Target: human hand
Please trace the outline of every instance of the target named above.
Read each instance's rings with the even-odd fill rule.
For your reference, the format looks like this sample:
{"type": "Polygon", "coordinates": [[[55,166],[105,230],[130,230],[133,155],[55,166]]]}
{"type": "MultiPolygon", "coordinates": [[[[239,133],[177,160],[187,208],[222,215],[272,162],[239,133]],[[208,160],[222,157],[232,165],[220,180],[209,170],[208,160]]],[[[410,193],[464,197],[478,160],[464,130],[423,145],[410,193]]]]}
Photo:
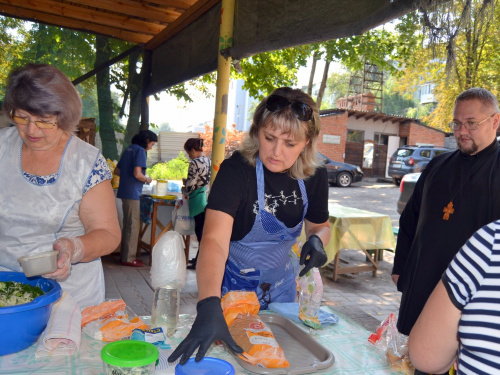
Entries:
{"type": "Polygon", "coordinates": [[[57,270],[49,274],[43,275],[45,277],[57,280],[59,281],[64,280],[69,276],[71,269],[71,265],[79,262],[84,257],[84,246],[80,238],[77,237],[73,238],[62,237],[53,242],[53,250],[58,251],[57,264],[57,270]]]}
{"type": "Polygon", "coordinates": [[[186,338],[182,341],[172,354],[169,356],[168,361],[173,362],[182,355],[180,363],[185,364],[197,348],[199,348],[194,361],[200,361],[204,356],[212,343],[217,340],[221,340],[225,342],[234,353],[242,353],[243,349],[237,345],[230,333],[223,315],[220,298],[214,296],[205,298],[197,303],[197,315],[190,331],[186,338]]]}
{"type": "Polygon", "coordinates": [[[391,277],[393,282],[397,287],[398,280],[400,275],[392,274],[391,277]]]}
{"type": "Polygon", "coordinates": [[[301,250],[300,261],[300,265],[306,265],[299,274],[299,277],[301,277],[307,273],[311,268],[323,266],[326,262],[328,258],[324,250],[322,241],[317,235],[313,234],[309,238],[303,245],[301,250]]]}

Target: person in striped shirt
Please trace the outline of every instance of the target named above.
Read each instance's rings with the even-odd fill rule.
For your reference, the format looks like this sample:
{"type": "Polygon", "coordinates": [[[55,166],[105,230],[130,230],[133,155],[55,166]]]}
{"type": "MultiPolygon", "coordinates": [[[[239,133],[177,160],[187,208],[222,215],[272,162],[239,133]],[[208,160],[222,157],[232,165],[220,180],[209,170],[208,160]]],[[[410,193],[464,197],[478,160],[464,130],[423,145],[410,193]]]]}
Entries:
{"type": "Polygon", "coordinates": [[[410,357],[416,368],[433,373],[441,373],[457,363],[458,374],[484,374],[488,375],[500,373],[500,219],[483,227],[474,234],[461,249],[450,264],[431,295],[410,334],[408,344],[410,357]]]}

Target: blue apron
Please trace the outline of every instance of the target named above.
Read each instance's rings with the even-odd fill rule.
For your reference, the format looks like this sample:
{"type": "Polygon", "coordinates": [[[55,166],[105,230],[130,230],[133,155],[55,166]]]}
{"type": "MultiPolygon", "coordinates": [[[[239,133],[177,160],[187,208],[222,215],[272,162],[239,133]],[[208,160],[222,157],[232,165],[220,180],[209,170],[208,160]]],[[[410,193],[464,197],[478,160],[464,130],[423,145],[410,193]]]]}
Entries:
{"type": "Polygon", "coordinates": [[[292,246],[301,232],[304,218],[307,212],[308,200],[303,180],[298,180],[304,207],[301,222],[290,229],[273,215],[265,210],[264,175],[262,161],[257,156],[256,165],[256,170],[258,197],[258,211],[252,229],[242,240],[230,242],[229,253],[222,284],[222,296],[231,291],[256,291],[262,309],[267,309],[268,304],[272,302],[294,302],[297,292],[295,278],[298,271],[298,260],[291,250],[292,246]]]}

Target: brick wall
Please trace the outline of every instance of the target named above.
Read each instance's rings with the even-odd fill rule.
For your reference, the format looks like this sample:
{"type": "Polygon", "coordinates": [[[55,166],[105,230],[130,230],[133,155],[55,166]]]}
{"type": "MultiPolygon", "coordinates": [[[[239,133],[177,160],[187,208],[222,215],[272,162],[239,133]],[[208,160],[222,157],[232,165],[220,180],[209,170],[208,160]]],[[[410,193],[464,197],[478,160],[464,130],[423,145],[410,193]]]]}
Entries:
{"type": "Polygon", "coordinates": [[[352,96],[338,98],[336,104],[337,108],[347,108],[356,110],[369,111],[374,111],[376,102],[374,94],[370,92],[366,92],[362,94],[357,94],[356,97],[352,96]]]}
{"type": "MultiPolygon", "coordinates": [[[[444,147],[445,141],[445,133],[425,126],[414,123],[410,123],[407,137],[408,137],[408,145],[427,144],[431,144],[437,146],[444,147]]],[[[402,127],[407,125],[405,124],[400,127],[400,136],[402,136],[401,131],[402,127]]]]}
{"type": "Polygon", "coordinates": [[[345,146],[347,131],[347,124],[348,116],[347,111],[343,113],[325,116],[320,117],[321,125],[321,130],[318,138],[317,147],[318,151],[336,161],[344,162],[344,156],[345,146]],[[338,136],[340,136],[340,144],[323,143],[323,134],[338,136]]]}

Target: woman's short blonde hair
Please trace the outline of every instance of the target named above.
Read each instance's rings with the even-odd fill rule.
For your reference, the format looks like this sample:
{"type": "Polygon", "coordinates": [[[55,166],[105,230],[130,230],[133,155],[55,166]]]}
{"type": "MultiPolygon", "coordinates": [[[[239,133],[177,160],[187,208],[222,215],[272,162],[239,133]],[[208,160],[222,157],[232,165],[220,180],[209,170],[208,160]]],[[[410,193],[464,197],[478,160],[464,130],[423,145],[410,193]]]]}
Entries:
{"type": "Polygon", "coordinates": [[[287,87],[282,87],[273,91],[270,95],[278,95],[286,98],[290,103],[299,102],[306,104],[311,107],[313,111],[311,119],[307,121],[302,121],[298,119],[296,114],[290,105],[274,112],[268,110],[266,106],[268,97],[263,100],[257,107],[255,111],[252,124],[249,131],[244,138],[239,150],[243,157],[248,161],[250,165],[255,166],[260,146],[258,136],[260,129],[268,127],[274,130],[279,128],[283,133],[291,135],[295,139],[308,141],[304,149],[288,172],[291,177],[297,179],[305,179],[314,174],[316,169],[320,164],[317,156],[316,143],[320,130],[319,112],[316,103],[310,96],[298,89],[294,89],[287,87]]]}
{"type": "Polygon", "coordinates": [[[81,118],[82,110],[82,102],[79,94],[72,82],[59,69],[54,66],[43,64],[29,64],[24,67],[12,71],[9,76],[3,107],[3,111],[6,116],[20,108],[36,116],[57,115],[57,124],[59,128],[70,134],[74,134],[81,118]]]}

